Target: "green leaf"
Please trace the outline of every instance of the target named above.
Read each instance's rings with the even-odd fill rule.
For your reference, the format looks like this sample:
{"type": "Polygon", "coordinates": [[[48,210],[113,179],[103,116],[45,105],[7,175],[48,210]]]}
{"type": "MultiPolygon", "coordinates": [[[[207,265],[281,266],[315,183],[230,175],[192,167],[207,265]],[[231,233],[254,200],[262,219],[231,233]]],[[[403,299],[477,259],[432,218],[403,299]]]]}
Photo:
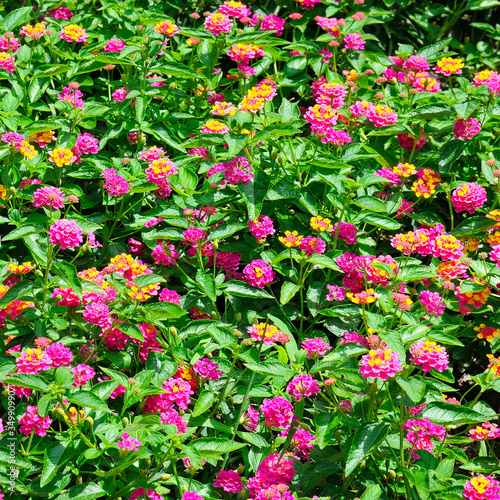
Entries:
{"type": "Polygon", "coordinates": [[[41,376],[37,375],[25,374],[20,373],[18,374],[14,374],[3,378],[4,383],[28,388],[34,390],[45,392],[49,392],[49,387],[46,382],[41,376]]]}
{"type": "Polygon", "coordinates": [[[130,323],[121,323],[118,327],[119,330],[124,333],[130,337],[139,341],[140,342],[144,342],[144,335],[143,333],[138,326],[130,323]]]}
{"type": "Polygon", "coordinates": [[[101,54],[93,57],[90,61],[104,63],[107,65],[113,64],[114,65],[129,65],[136,66],[135,62],[128,58],[123,57],[107,53],[109,54],[101,54]]]}
{"type": "Polygon", "coordinates": [[[244,443],[238,443],[227,439],[207,437],[203,437],[192,441],[188,446],[194,448],[204,456],[219,456],[242,448],[247,445],[244,443]]]}
{"type": "Polygon", "coordinates": [[[90,408],[107,412],[111,413],[108,407],[99,397],[92,393],[88,391],[80,391],[69,395],[65,398],[70,402],[76,404],[84,408],[90,408]]]}
{"type": "Polygon", "coordinates": [[[280,302],[283,305],[289,302],[300,289],[301,287],[302,286],[291,282],[284,282],[281,289],[280,302]]]}
{"type": "Polygon", "coordinates": [[[248,369],[252,371],[260,374],[278,377],[282,377],[288,380],[293,376],[294,370],[287,365],[283,363],[269,361],[257,363],[245,363],[245,365],[248,369]]]}
{"type": "Polygon", "coordinates": [[[315,254],[308,258],[308,262],[312,263],[318,268],[326,268],[334,270],[339,272],[339,268],[333,259],[324,255],[319,254],[315,254]]]}
{"type": "Polygon", "coordinates": [[[58,468],[63,462],[62,458],[65,452],[71,450],[73,446],[71,442],[69,443],[62,441],[54,445],[50,448],[45,450],[44,457],[44,463],[40,479],[40,487],[43,487],[52,481],[56,473],[58,468]]]}
{"type": "Polygon", "coordinates": [[[87,448],[89,449],[85,450],[84,455],[86,459],[91,460],[97,458],[103,454],[103,450],[96,449],[92,448],[87,448]]]}
{"type": "Polygon", "coordinates": [[[160,302],[158,303],[145,305],[144,308],[147,312],[159,319],[176,319],[188,313],[184,310],[178,305],[173,303],[160,302]]]}
{"type": "Polygon", "coordinates": [[[257,170],[254,180],[245,185],[246,184],[242,184],[238,187],[246,204],[248,212],[248,219],[255,220],[260,214],[262,209],[262,205],[268,191],[270,183],[269,179],[265,173],[261,170],[257,170]]]}
{"type": "Polygon", "coordinates": [[[466,146],[466,142],[462,140],[453,139],[448,142],[441,147],[439,160],[438,164],[440,172],[446,172],[451,164],[455,162],[462,154],[466,146]]]}
{"type": "Polygon", "coordinates": [[[461,223],[452,231],[449,233],[459,238],[471,235],[483,233],[488,229],[494,226],[498,222],[490,218],[482,216],[472,216],[474,217],[469,217],[461,223]]]}
{"type": "Polygon", "coordinates": [[[240,438],[249,443],[255,446],[260,450],[271,447],[270,445],[260,434],[240,431],[236,433],[240,438]]]}
{"type": "Polygon", "coordinates": [[[274,124],[265,127],[260,131],[256,133],[253,139],[253,142],[258,143],[259,141],[263,141],[270,138],[280,138],[286,136],[291,136],[297,134],[301,132],[301,130],[291,125],[281,124],[274,124]]]}
{"type": "Polygon", "coordinates": [[[52,268],[55,272],[75,293],[81,300],[83,291],[81,281],[78,276],[76,267],[68,262],[62,261],[52,263],[52,268]]]}
{"type": "Polygon", "coordinates": [[[213,275],[209,272],[205,274],[203,270],[199,269],[196,274],[196,281],[200,286],[203,291],[209,299],[213,302],[215,302],[217,297],[216,290],[216,286],[215,281],[213,275]]]}
{"type": "Polygon", "coordinates": [[[178,143],[170,134],[169,130],[160,124],[153,124],[143,131],[149,133],[150,133],[159,141],[165,142],[167,144],[171,147],[185,153],[185,148],[178,143]]]}
{"type": "Polygon", "coordinates": [[[434,423],[439,425],[464,424],[469,424],[480,423],[488,420],[488,416],[485,416],[467,407],[441,402],[431,402],[423,409],[419,416],[421,418],[429,418],[434,423]]]}
{"type": "Polygon", "coordinates": [[[216,398],[216,394],[212,391],[206,390],[200,394],[193,410],[192,416],[195,417],[199,416],[205,413],[212,405],[216,398]]]}
{"type": "Polygon", "coordinates": [[[271,299],[272,297],[269,293],[264,290],[250,285],[246,283],[239,281],[234,280],[227,282],[224,292],[227,294],[240,297],[257,298],[264,298],[271,299]]]}
{"type": "Polygon", "coordinates": [[[157,73],[169,76],[184,78],[205,79],[207,78],[204,75],[195,71],[184,64],[172,62],[163,62],[162,66],[156,67],[151,70],[157,73]]]}
{"type": "Polygon", "coordinates": [[[134,278],[133,282],[140,288],[148,286],[153,284],[165,282],[165,280],[163,277],[153,274],[146,274],[134,278]]]}
{"type": "Polygon", "coordinates": [[[92,500],[109,494],[95,483],[91,482],[91,483],[80,484],[70,488],[64,493],[56,497],[55,500],[92,500]]]}
{"type": "Polygon", "coordinates": [[[4,18],[2,28],[4,33],[9,31],[13,31],[16,27],[29,21],[31,17],[32,6],[27,7],[22,7],[11,12],[4,18]]]}
{"type": "Polygon", "coordinates": [[[248,224],[232,223],[224,223],[219,226],[209,233],[208,241],[210,241],[227,238],[233,234],[244,229],[248,228],[248,224]]]}
{"type": "Polygon", "coordinates": [[[30,133],[35,133],[42,132],[50,130],[55,130],[61,128],[62,126],[61,124],[53,121],[47,120],[40,120],[35,122],[34,122],[27,127],[30,133]]]}
{"type": "Polygon", "coordinates": [[[371,484],[373,485],[368,486],[360,498],[360,500],[378,500],[382,494],[382,490],[380,486],[377,484],[371,484]]]}
{"type": "Polygon", "coordinates": [[[12,302],[25,295],[26,293],[34,288],[34,283],[27,281],[22,281],[17,283],[7,290],[7,291],[0,299],[0,309],[2,309],[9,305],[12,302]]]}
{"type": "Polygon", "coordinates": [[[64,73],[66,73],[72,69],[70,66],[61,64],[56,65],[43,65],[37,66],[37,70],[32,77],[32,79],[43,78],[53,76],[64,73]]]}
{"type": "Polygon", "coordinates": [[[436,276],[436,272],[426,266],[410,265],[406,265],[398,275],[398,280],[401,282],[407,282],[429,278],[432,278],[436,276]]]}
{"type": "Polygon", "coordinates": [[[388,433],[390,428],[389,424],[380,422],[376,423],[363,424],[356,432],[352,442],[346,462],[346,466],[344,472],[346,476],[351,475],[357,468],[362,461],[368,454],[372,448],[376,447],[384,440],[388,433]]]}
{"type": "Polygon", "coordinates": [[[361,208],[376,212],[386,212],[386,204],[379,199],[372,196],[360,196],[354,200],[354,204],[361,208]]]}
{"type": "Polygon", "coordinates": [[[418,51],[417,55],[423,56],[427,59],[433,59],[437,52],[439,52],[449,45],[452,40],[451,38],[446,38],[435,43],[431,45],[424,47],[418,51]]]}
{"type": "Polygon", "coordinates": [[[396,379],[399,386],[401,387],[414,403],[418,403],[423,398],[425,394],[425,390],[426,386],[425,381],[419,379],[413,376],[406,380],[399,377],[396,379]]]}
{"type": "Polygon", "coordinates": [[[9,241],[22,238],[29,235],[41,233],[44,229],[43,226],[36,224],[30,225],[32,224],[25,224],[27,225],[22,225],[18,227],[12,231],[2,238],[3,241],[9,241]]]}
{"type": "Polygon", "coordinates": [[[377,227],[388,230],[396,230],[400,228],[401,224],[386,216],[381,215],[377,214],[372,214],[368,213],[361,220],[361,222],[365,222],[374,226],[377,227]]]}
{"type": "Polygon", "coordinates": [[[450,107],[444,107],[438,106],[431,105],[427,106],[418,107],[414,112],[410,114],[411,120],[419,120],[417,119],[429,120],[437,118],[442,118],[453,114],[453,109],[450,107]]]}

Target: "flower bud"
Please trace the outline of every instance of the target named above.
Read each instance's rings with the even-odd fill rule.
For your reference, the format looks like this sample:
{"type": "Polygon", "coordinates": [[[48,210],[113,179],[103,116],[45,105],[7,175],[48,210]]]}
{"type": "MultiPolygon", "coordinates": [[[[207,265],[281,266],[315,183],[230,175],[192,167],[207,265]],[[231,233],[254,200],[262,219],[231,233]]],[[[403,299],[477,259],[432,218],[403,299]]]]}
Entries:
{"type": "Polygon", "coordinates": [[[172,475],[170,474],[162,474],[160,478],[162,482],[163,481],[167,481],[171,479],[172,475]]]}
{"type": "Polygon", "coordinates": [[[76,479],[75,481],[76,485],[82,484],[83,480],[81,475],[79,475],[76,479]]]}
{"type": "Polygon", "coordinates": [[[177,332],[178,332],[176,328],[172,326],[169,331],[170,335],[174,337],[177,336],[177,332]]]}
{"type": "Polygon", "coordinates": [[[126,417],[125,416],[122,420],[122,425],[124,428],[128,427],[129,424],[130,426],[130,422],[128,418],[126,417]]]}
{"type": "MultiPolygon", "coordinates": [[[[240,322],[242,318],[242,312],[241,314],[240,312],[236,314],[235,318],[236,322],[240,322]]],[[[236,331],[237,331],[236,329],[233,333],[237,334],[236,333],[236,331]]]]}
{"type": "Polygon", "coordinates": [[[15,36],[13,32],[9,31],[5,33],[4,36],[5,39],[11,39],[15,37],[13,36],[15,36]]]}

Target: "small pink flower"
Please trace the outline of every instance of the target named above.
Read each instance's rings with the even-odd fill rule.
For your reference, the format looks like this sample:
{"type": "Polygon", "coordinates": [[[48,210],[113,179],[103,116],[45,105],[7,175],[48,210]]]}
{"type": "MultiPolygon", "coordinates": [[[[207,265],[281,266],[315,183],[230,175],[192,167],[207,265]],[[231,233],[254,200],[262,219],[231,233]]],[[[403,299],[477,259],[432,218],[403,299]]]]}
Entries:
{"type": "Polygon", "coordinates": [[[331,285],[327,284],[327,288],[329,292],[329,293],[326,298],[327,301],[340,301],[344,300],[346,296],[345,292],[343,288],[336,285],[331,285]]]}
{"type": "Polygon", "coordinates": [[[241,492],[244,488],[244,486],[241,478],[237,472],[228,470],[230,471],[222,471],[218,473],[216,479],[213,483],[214,487],[221,487],[224,491],[233,493],[234,494],[241,492]]]}
{"type": "Polygon", "coordinates": [[[16,360],[16,367],[18,373],[34,374],[35,375],[43,371],[49,370],[52,366],[52,360],[46,351],[42,351],[41,349],[31,349],[29,348],[25,351],[21,352],[20,356],[16,360]]]}
{"type": "Polygon", "coordinates": [[[485,422],[478,425],[474,428],[469,430],[470,437],[476,441],[491,440],[498,438],[500,438],[500,430],[497,425],[498,424],[493,424],[489,422],[485,422]]]}
{"type": "Polygon", "coordinates": [[[478,120],[474,118],[469,118],[465,119],[457,119],[454,125],[453,130],[455,135],[455,139],[463,139],[472,140],[473,136],[478,135],[481,129],[481,126],[478,120]]]}
{"type": "Polygon", "coordinates": [[[54,210],[58,210],[63,208],[65,200],[63,192],[59,189],[55,187],[43,187],[36,190],[33,194],[33,207],[44,207],[51,208],[54,210]]]}
{"type": "Polygon", "coordinates": [[[161,302],[165,302],[174,303],[180,306],[181,305],[180,300],[181,297],[176,291],[165,288],[163,289],[162,289],[159,295],[159,301],[161,302]]]}
{"type": "Polygon", "coordinates": [[[498,481],[494,480],[492,476],[479,475],[465,482],[464,493],[464,498],[468,500],[500,500],[500,485],[498,481]]]}
{"type": "Polygon", "coordinates": [[[248,228],[250,229],[250,233],[257,238],[258,241],[261,242],[265,241],[266,237],[276,232],[273,226],[273,221],[266,215],[259,215],[256,220],[248,220],[248,228]]]}
{"type": "Polygon", "coordinates": [[[20,426],[19,431],[25,435],[29,435],[33,432],[40,437],[44,437],[52,422],[51,418],[47,416],[42,418],[39,414],[39,409],[35,406],[28,406],[25,413],[19,421],[20,426]]]}
{"type": "Polygon", "coordinates": [[[347,49],[359,50],[363,50],[365,45],[365,43],[363,40],[361,35],[357,32],[352,34],[350,33],[347,34],[344,39],[345,47],[347,49]]]}
{"type": "Polygon", "coordinates": [[[423,72],[429,69],[429,64],[426,58],[422,56],[416,55],[411,55],[403,64],[403,69],[410,70],[416,72],[423,72]]]}
{"type": "Polygon", "coordinates": [[[120,53],[126,45],[121,39],[117,38],[111,38],[106,44],[103,50],[105,52],[113,52],[120,53]]]}
{"type": "Polygon", "coordinates": [[[49,356],[52,361],[52,367],[56,368],[64,366],[69,366],[73,360],[74,357],[69,348],[65,346],[60,342],[49,345],[44,353],[49,356]]]}
{"type": "Polygon", "coordinates": [[[271,266],[267,265],[263,260],[258,259],[254,260],[243,269],[243,273],[247,282],[251,285],[259,288],[263,288],[274,280],[275,273],[271,266]]]}
{"type": "Polygon", "coordinates": [[[185,421],[179,413],[173,408],[169,408],[169,409],[161,413],[160,416],[161,422],[166,425],[175,425],[177,429],[177,434],[182,434],[186,433],[188,429],[185,421]]]}
{"type": "Polygon", "coordinates": [[[422,366],[423,372],[429,372],[433,368],[440,372],[447,370],[449,360],[448,355],[444,347],[437,344],[431,341],[419,341],[411,346],[411,356],[410,360],[417,366],[422,366]]]}
{"type": "Polygon", "coordinates": [[[117,445],[118,445],[120,449],[128,451],[138,451],[139,448],[143,443],[136,439],[128,435],[128,433],[123,433],[120,440],[117,440],[117,445]]]}
{"type": "Polygon", "coordinates": [[[207,358],[203,358],[195,363],[193,366],[193,370],[198,374],[201,379],[206,380],[211,380],[215,381],[219,380],[222,375],[221,371],[217,369],[219,365],[213,362],[207,358]]]}
{"type": "Polygon", "coordinates": [[[309,397],[320,392],[319,383],[310,375],[306,374],[302,374],[293,378],[287,387],[287,391],[295,402],[301,401],[305,397],[309,397]]]}
{"type": "Polygon", "coordinates": [[[379,378],[384,381],[395,376],[398,372],[402,371],[402,366],[399,360],[399,355],[388,349],[385,350],[380,348],[376,350],[370,350],[368,354],[362,356],[360,364],[360,372],[363,378],[373,377],[371,378],[379,378]]]}
{"type": "Polygon", "coordinates": [[[228,0],[218,7],[218,11],[224,15],[240,19],[251,15],[251,10],[244,4],[238,1],[232,0],[228,0]]]}
{"type": "Polygon", "coordinates": [[[205,28],[213,34],[217,36],[223,33],[228,33],[231,31],[233,24],[229,17],[219,12],[208,15],[205,21],[205,28]]]}
{"type": "Polygon", "coordinates": [[[250,432],[254,432],[257,428],[259,423],[259,419],[260,413],[256,410],[253,409],[251,404],[248,409],[242,416],[242,423],[245,429],[250,432]]]}
{"type": "Polygon", "coordinates": [[[325,252],[326,247],[326,243],[321,238],[317,237],[307,236],[301,240],[299,247],[302,250],[304,250],[307,256],[311,256],[315,254],[321,254],[325,252]]]}
{"type": "Polygon", "coordinates": [[[84,364],[79,364],[70,371],[74,374],[74,383],[72,384],[74,387],[83,386],[90,380],[95,376],[95,372],[92,367],[84,364]]]}
{"type": "Polygon", "coordinates": [[[272,399],[264,399],[263,403],[261,404],[260,409],[264,417],[264,426],[274,429],[278,429],[283,427],[286,428],[291,424],[294,413],[293,406],[290,402],[283,397],[279,396],[272,399]]]}
{"type": "Polygon", "coordinates": [[[116,91],[112,93],[112,99],[118,102],[123,102],[126,98],[129,92],[125,87],[123,87],[116,90],[116,91]]]}
{"type": "Polygon", "coordinates": [[[476,208],[481,208],[487,200],[487,196],[485,188],[475,183],[466,183],[453,191],[452,196],[452,203],[457,213],[464,211],[466,211],[471,214],[475,213],[476,208]]]}
{"type": "Polygon", "coordinates": [[[317,359],[323,356],[327,351],[331,349],[330,344],[321,337],[316,337],[314,338],[306,338],[301,344],[301,348],[307,350],[306,358],[311,359],[317,359]]]}
{"type": "Polygon", "coordinates": [[[419,300],[422,306],[429,315],[434,317],[438,317],[442,315],[445,309],[445,305],[443,300],[438,292],[433,292],[426,290],[422,290],[419,295],[419,300]]]}
{"type": "Polygon", "coordinates": [[[342,241],[350,245],[356,244],[357,240],[357,229],[355,225],[348,223],[344,222],[340,222],[340,229],[339,227],[339,223],[335,223],[333,227],[330,232],[333,238],[338,234],[337,238],[342,241]]]}

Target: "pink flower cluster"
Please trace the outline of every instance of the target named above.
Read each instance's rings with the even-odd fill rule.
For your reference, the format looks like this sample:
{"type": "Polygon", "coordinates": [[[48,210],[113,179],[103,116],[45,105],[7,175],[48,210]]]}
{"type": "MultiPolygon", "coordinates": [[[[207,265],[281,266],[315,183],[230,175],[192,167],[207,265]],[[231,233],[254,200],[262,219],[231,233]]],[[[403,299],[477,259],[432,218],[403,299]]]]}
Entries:
{"type": "Polygon", "coordinates": [[[132,437],[127,433],[123,433],[120,439],[121,440],[117,440],[117,444],[120,449],[128,451],[138,451],[139,447],[143,444],[142,442],[132,437]]]}
{"type": "Polygon", "coordinates": [[[35,406],[29,405],[26,410],[24,414],[19,420],[20,428],[19,426],[19,431],[25,435],[29,435],[33,432],[40,437],[44,437],[49,429],[52,422],[51,418],[47,416],[43,417],[40,416],[38,408],[35,406]]]}
{"type": "Polygon", "coordinates": [[[470,438],[477,441],[490,440],[500,438],[500,430],[497,424],[493,424],[489,422],[485,422],[469,430],[470,438]]]}
{"type": "Polygon", "coordinates": [[[301,401],[305,397],[309,397],[320,392],[320,388],[318,382],[314,380],[312,376],[307,374],[301,374],[291,380],[287,387],[287,393],[291,396],[292,400],[296,402],[301,401]]]}
{"type": "Polygon", "coordinates": [[[197,373],[200,378],[204,380],[211,380],[215,381],[219,380],[222,375],[221,371],[217,369],[219,365],[213,362],[207,358],[203,358],[195,363],[193,366],[193,370],[197,373]]]}
{"type": "Polygon", "coordinates": [[[368,354],[362,356],[360,364],[360,372],[363,378],[373,377],[371,378],[379,378],[384,381],[385,381],[389,378],[395,377],[398,372],[402,371],[402,367],[398,353],[395,353],[389,349],[385,350],[380,348],[375,350],[370,350],[368,354]]]}
{"type": "Polygon", "coordinates": [[[218,487],[222,488],[225,492],[229,492],[235,494],[241,492],[244,488],[242,480],[239,474],[235,471],[227,470],[229,471],[221,471],[217,473],[216,478],[213,483],[214,487],[218,487]]]}
{"type": "Polygon", "coordinates": [[[453,130],[456,139],[463,139],[472,140],[473,136],[478,135],[481,129],[481,126],[478,120],[474,118],[468,118],[466,119],[457,119],[454,125],[453,130]]]}
{"type": "Polygon", "coordinates": [[[130,189],[130,184],[122,177],[117,174],[117,170],[113,168],[109,168],[104,170],[104,172],[100,175],[106,180],[102,188],[107,191],[110,196],[115,197],[120,197],[124,195],[129,193],[130,189]]]}
{"type": "Polygon", "coordinates": [[[485,188],[475,183],[467,183],[453,190],[451,201],[457,213],[466,211],[470,214],[474,214],[476,209],[482,207],[487,200],[487,194],[485,188]]]}
{"type": "Polygon", "coordinates": [[[38,208],[39,207],[44,207],[51,208],[54,210],[58,210],[63,208],[65,200],[64,194],[59,188],[53,187],[43,187],[36,190],[33,194],[33,206],[38,208]]]}
{"type": "Polygon", "coordinates": [[[250,233],[255,237],[256,237],[258,242],[261,243],[265,242],[267,236],[275,233],[275,230],[272,221],[268,216],[264,215],[260,215],[254,220],[249,220],[248,222],[250,233]]]}
{"type": "Polygon", "coordinates": [[[246,157],[236,157],[232,160],[227,162],[215,164],[207,173],[207,179],[218,173],[223,173],[224,177],[220,184],[221,188],[227,184],[237,185],[241,182],[246,185],[254,178],[253,169],[246,157]]]}
{"type": "Polygon", "coordinates": [[[271,266],[267,265],[263,260],[258,259],[254,260],[243,269],[243,273],[247,282],[254,287],[263,288],[274,280],[275,273],[271,266]]]}
{"type": "Polygon", "coordinates": [[[78,364],[77,366],[71,369],[71,373],[73,373],[74,377],[74,383],[72,384],[74,387],[83,386],[94,377],[96,373],[93,368],[88,365],[84,364],[78,364]]]}
{"type": "Polygon", "coordinates": [[[468,500],[500,500],[500,483],[490,476],[479,475],[465,482],[464,493],[464,498],[468,500]]]}
{"type": "Polygon", "coordinates": [[[306,338],[301,344],[302,349],[306,350],[306,358],[311,359],[317,359],[323,356],[327,351],[331,349],[330,344],[322,338],[318,337],[313,338],[306,338]]]}
{"type": "MultiPolygon", "coordinates": [[[[429,419],[425,418],[426,419],[407,420],[403,426],[404,430],[408,431],[405,438],[413,447],[413,450],[425,450],[431,453],[434,446],[433,438],[442,441],[445,437],[447,433],[445,427],[431,423],[429,419]]],[[[418,458],[418,455],[414,454],[414,458],[418,458]]]]}
{"type": "Polygon", "coordinates": [[[293,406],[289,401],[282,397],[279,396],[272,399],[265,398],[260,407],[260,410],[264,417],[264,426],[274,429],[287,428],[291,425],[294,413],[293,406]]]}
{"type": "Polygon", "coordinates": [[[419,293],[419,300],[421,304],[424,309],[430,316],[437,317],[441,316],[443,313],[445,308],[445,304],[442,298],[438,292],[432,292],[428,290],[424,290],[419,293]]]}
{"type": "Polygon", "coordinates": [[[429,372],[432,368],[440,372],[444,371],[448,369],[449,358],[445,348],[432,341],[419,341],[411,346],[411,356],[410,360],[417,366],[421,366],[424,372],[429,372]]]}

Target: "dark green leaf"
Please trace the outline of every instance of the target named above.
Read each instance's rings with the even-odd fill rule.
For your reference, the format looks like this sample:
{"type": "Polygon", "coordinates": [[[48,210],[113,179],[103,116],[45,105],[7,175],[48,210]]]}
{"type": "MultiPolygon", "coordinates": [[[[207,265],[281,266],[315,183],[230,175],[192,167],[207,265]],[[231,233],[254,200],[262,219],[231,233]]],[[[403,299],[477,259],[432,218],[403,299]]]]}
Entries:
{"type": "Polygon", "coordinates": [[[361,462],[368,454],[372,448],[376,447],[384,440],[388,433],[390,426],[386,423],[379,422],[377,423],[373,423],[365,424],[357,430],[352,442],[346,462],[346,466],[344,472],[346,476],[351,475],[358,467],[361,462]]]}

